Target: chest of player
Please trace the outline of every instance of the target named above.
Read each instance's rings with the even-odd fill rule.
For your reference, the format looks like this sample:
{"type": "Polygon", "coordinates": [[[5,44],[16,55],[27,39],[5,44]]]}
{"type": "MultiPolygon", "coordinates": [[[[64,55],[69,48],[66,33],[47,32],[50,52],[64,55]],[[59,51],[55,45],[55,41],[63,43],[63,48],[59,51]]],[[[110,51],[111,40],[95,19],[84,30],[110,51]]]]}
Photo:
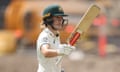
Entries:
{"type": "Polygon", "coordinates": [[[52,49],[53,48],[57,48],[59,46],[60,42],[59,37],[54,36],[53,38],[53,36],[49,36],[49,41],[52,49]]]}

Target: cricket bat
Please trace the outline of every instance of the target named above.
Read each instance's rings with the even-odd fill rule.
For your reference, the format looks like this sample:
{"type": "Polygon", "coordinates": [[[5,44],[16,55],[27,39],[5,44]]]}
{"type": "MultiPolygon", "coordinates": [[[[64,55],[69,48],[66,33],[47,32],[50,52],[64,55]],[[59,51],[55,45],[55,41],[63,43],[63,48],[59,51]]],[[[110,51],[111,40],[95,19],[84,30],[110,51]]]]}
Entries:
{"type": "Polygon", "coordinates": [[[100,7],[96,6],[98,5],[92,4],[85,13],[82,17],[80,21],[77,25],[74,30],[71,34],[70,37],[69,37],[67,42],[71,45],[74,45],[78,39],[80,39],[82,34],[86,32],[92,24],[93,21],[100,12],[100,7]]]}
{"type": "MultiPolygon", "coordinates": [[[[84,32],[85,33],[92,24],[93,21],[100,12],[100,9],[97,5],[93,4],[92,4],[87,10],[83,16],[82,17],[80,21],[75,28],[74,31],[73,31],[68,39],[67,43],[68,41],[68,45],[69,44],[73,46],[76,42],[81,36],[84,32]]],[[[61,61],[62,57],[60,58],[59,59],[56,63],[56,64],[60,64],[58,63],[61,61]]]]}

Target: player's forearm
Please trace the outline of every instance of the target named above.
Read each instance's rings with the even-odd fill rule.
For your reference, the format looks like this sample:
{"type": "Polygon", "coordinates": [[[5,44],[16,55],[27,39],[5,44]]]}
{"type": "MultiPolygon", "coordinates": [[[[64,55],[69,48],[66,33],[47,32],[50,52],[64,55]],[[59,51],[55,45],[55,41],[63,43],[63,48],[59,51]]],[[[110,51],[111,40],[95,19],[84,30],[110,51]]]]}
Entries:
{"type": "Polygon", "coordinates": [[[55,57],[59,55],[57,51],[52,49],[49,49],[43,52],[44,56],[48,58],[55,57]]]}
{"type": "Polygon", "coordinates": [[[41,46],[40,50],[44,56],[49,58],[52,57],[58,56],[58,53],[56,49],[50,49],[50,45],[48,44],[44,44],[46,45],[42,45],[42,48],[41,46]]]}

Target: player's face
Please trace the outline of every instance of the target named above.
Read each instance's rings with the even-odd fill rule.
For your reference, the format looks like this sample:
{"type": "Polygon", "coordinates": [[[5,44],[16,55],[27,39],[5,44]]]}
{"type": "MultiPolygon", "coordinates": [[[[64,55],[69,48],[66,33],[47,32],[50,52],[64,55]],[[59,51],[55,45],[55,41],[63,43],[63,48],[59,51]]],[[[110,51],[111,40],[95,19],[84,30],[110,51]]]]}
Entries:
{"type": "Polygon", "coordinates": [[[53,27],[58,30],[62,30],[63,26],[62,24],[63,20],[63,17],[61,16],[54,16],[53,19],[53,27]]]}

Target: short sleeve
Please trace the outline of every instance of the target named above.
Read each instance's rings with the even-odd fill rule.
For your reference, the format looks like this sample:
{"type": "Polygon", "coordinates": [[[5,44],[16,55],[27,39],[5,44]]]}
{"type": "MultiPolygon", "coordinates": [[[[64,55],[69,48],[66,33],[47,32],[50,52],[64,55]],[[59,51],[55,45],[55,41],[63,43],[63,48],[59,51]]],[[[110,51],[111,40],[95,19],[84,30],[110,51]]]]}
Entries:
{"type": "Polygon", "coordinates": [[[37,49],[41,50],[40,49],[43,44],[49,44],[50,43],[48,34],[46,32],[42,32],[39,36],[37,40],[37,49]]]}

